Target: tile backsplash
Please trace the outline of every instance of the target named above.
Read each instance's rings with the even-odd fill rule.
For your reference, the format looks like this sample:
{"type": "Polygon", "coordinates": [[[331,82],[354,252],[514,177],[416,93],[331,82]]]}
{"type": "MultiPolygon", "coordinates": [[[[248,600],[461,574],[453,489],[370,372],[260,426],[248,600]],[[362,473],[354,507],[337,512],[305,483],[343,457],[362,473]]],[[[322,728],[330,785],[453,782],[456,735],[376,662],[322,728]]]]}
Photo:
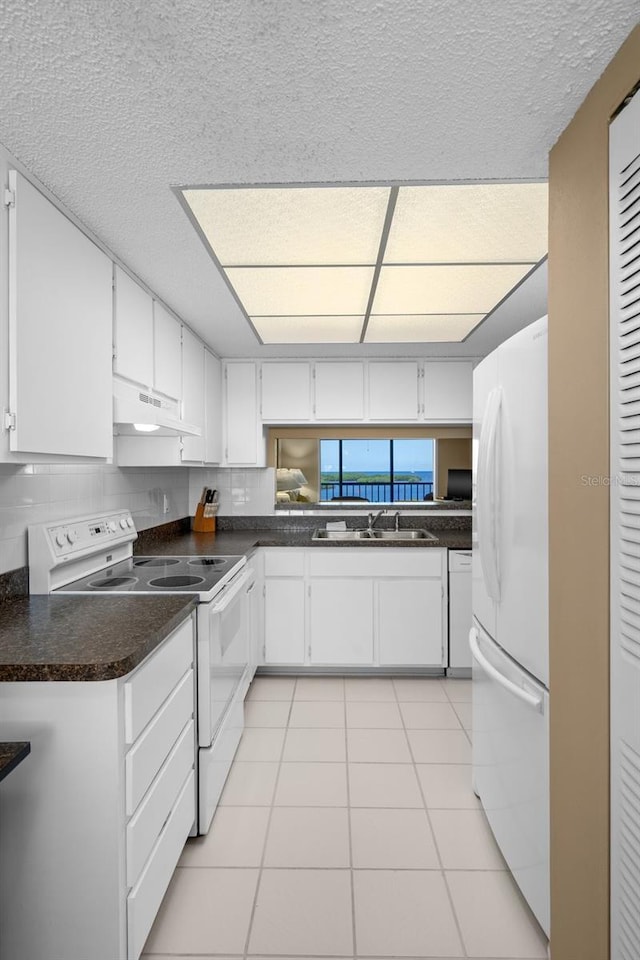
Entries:
{"type": "Polygon", "coordinates": [[[189,470],[182,468],[151,469],[145,468],[123,468],[101,464],[0,464],[0,574],[27,565],[27,528],[29,524],[130,507],[139,530],[184,517],[192,513],[189,489],[189,470]]]}
{"type": "Polygon", "coordinates": [[[274,514],[275,486],[275,468],[251,469],[221,468],[190,468],[189,501],[191,515],[195,512],[195,507],[200,498],[204,485],[218,490],[219,508],[218,512],[222,516],[261,516],[274,514]]]}

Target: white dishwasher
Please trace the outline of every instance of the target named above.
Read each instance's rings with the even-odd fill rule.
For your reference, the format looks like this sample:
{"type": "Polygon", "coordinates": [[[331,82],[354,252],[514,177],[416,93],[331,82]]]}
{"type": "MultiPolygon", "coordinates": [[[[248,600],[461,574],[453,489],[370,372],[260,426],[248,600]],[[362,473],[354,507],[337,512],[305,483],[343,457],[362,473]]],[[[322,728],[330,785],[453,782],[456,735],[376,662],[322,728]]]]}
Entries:
{"type": "Polygon", "coordinates": [[[471,674],[472,661],[468,638],[472,623],[472,580],[471,576],[472,554],[471,550],[449,550],[448,557],[449,583],[449,655],[447,675],[470,678],[471,674]]]}

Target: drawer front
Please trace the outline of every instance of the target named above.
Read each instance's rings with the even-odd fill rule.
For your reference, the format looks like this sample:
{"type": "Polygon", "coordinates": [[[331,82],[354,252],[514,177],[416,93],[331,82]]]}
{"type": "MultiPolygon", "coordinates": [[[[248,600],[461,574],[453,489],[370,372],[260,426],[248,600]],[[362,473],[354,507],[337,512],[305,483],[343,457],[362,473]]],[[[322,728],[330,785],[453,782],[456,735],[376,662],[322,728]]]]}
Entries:
{"type": "Polygon", "coordinates": [[[130,888],[135,884],[172,809],[180,790],[195,763],[195,725],[193,720],[188,723],[171,752],[151,789],[128,824],[126,832],[127,866],[127,884],[130,888]]]}
{"type": "Polygon", "coordinates": [[[186,782],[167,822],[137,883],[127,898],[127,932],[128,936],[127,953],[128,960],[138,960],[162,900],[193,824],[195,815],[195,775],[192,771],[186,782]]]}
{"type": "Polygon", "coordinates": [[[168,700],[141,737],[128,752],[125,759],[125,792],[127,817],[133,814],[188,721],[193,718],[194,708],[194,673],[190,668],[168,700]]]}
{"type": "Polygon", "coordinates": [[[304,553],[301,551],[291,551],[284,548],[265,551],[264,560],[264,576],[295,576],[302,577],[304,574],[304,553]]]}
{"type": "Polygon", "coordinates": [[[472,551],[455,551],[449,550],[449,570],[452,572],[467,572],[471,573],[472,563],[472,551]]]}
{"type": "Polygon", "coordinates": [[[126,743],[133,743],[169,695],[187,669],[192,665],[194,656],[193,641],[193,620],[191,616],[185,623],[181,625],[159,649],[124,685],[125,719],[125,735],[126,743]]]}
{"type": "Polygon", "coordinates": [[[336,549],[326,548],[315,550],[309,555],[309,572],[312,577],[330,576],[371,577],[441,577],[443,572],[443,555],[445,551],[440,548],[356,548],[336,549]]]}

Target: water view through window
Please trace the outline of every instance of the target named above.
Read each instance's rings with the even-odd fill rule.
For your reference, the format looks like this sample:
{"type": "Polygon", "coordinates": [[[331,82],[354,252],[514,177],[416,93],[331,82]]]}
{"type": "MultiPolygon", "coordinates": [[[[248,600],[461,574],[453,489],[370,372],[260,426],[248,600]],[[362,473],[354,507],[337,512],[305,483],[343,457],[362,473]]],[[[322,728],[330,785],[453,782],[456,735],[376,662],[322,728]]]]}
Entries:
{"type": "Polygon", "coordinates": [[[426,438],[404,438],[400,439],[355,439],[341,440],[333,439],[320,441],[320,501],[347,498],[358,498],[372,502],[421,501],[433,498],[435,440],[426,438]]]}

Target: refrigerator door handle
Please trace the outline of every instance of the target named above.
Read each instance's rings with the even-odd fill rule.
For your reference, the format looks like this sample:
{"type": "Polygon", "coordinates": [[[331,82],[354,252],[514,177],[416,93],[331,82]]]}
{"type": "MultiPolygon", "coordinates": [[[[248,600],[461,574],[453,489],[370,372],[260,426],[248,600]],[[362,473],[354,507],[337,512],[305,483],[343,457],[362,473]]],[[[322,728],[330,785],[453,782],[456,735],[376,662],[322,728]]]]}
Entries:
{"type": "Polygon", "coordinates": [[[474,626],[469,632],[469,643],[472,654],[484,671],[502,687],[514,696],[526,703],[541,714],[544,710],[544,702],[543,697],[529,692],[520,687],[507,678],[489,662],[481,651],[478,642],[478,631],[474,626]]]}
{"type": "Polygon", "coordinates": [[[500,599],[500,581],[498,563],[497,511],[499,498],[497,488],[498,479],[496,458],[497,438],[502,395],[500,388],[494,388],[489,396],[481,432],[478,465],[478,524],[480,555],[481,564],[488,596],[498,603],[500,599]]]}

